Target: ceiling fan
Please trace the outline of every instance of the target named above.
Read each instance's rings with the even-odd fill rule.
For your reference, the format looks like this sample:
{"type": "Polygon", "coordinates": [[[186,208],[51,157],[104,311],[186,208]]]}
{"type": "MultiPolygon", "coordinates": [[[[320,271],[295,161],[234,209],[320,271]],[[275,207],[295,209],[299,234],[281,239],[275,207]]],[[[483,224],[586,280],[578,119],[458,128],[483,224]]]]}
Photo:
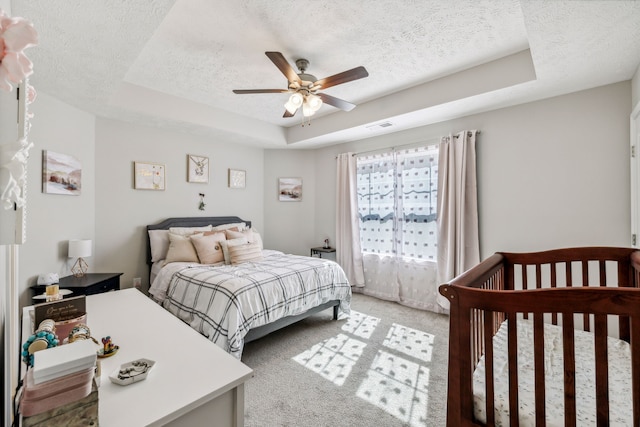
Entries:
{"type": "Polygon", "coordinates": [[[318,80],[315,76],[305,73],[310,61],[303,59],[296,60],[296,65],[300,72],[297,74],[280,52],[265,52],[266,55],[286,77],[288,81],[288,89],[264,89],[232,90],[237,94],[286,93],[292,93],[286,105],[283,117],[293,117],[300,108],[302,109],[303,117],[310,117],[325,103],[345,111],[351,111],[356,105],[324,93],[320,90],[369,76],[366,69],[362,66],[318,80]]]}

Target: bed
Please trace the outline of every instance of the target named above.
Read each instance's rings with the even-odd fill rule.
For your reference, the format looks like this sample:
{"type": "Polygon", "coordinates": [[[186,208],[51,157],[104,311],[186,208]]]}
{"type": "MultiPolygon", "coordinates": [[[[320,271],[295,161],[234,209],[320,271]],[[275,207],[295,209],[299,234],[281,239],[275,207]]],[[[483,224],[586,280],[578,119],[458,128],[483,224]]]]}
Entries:
{"type": "Polygon", "coordinates": [[[640,283],[640,252],[632,248],[580,247],[529,253],[497,253],[438,289],[450,301],[447,426],[505,425],[518,426],[561,425],[640,426],[640,283]]]}
{"type": "Polygon", "coordinates": [[[350,314],[351,289],[343,269],[332,260],[287,254],[263,248],[261,236],[250,222],[234,216],[219,217],[202,217],[170,218],[147,227],[147,262],[150,268],[150,296],[163,307],[229,353],[240,359],[244,344],[324,310],[333,309],[333,319],[350,314]]]}

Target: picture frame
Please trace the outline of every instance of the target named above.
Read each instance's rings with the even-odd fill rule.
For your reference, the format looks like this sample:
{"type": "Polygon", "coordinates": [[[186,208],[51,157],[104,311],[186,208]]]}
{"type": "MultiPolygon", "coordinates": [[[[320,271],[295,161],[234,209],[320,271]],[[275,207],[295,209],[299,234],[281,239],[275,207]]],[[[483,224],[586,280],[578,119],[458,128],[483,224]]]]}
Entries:
{"type": "Polygon", "coordinates": [[[164,164],[147,162],[142,162],[136,161],[134,164],[134,188],[142,190],[154,190],[165,191],[165,184],[166,168],[164,164]]]}
{"type": "Polygon", "coordinates": [[[77,196],[81,194],[81,187],[82,167],[80,161],[73,156],[48,150],[43,150],[42,165],[42,192],[47,194],[70,195],[77,196]]]}
{"type": "Polygon", "coordinates": [[[303,193],[302,190],[302,178],[278,178],[278,200],[283,202],[300,201],[302,200],[303,193]]]}
{"type": "Polygon", "coordinates": [[[231,167],[228,171],[228,184],[229,188],[236,189],[244,189],[246,185],[246,170],[231,169],[231,167]]]}
{"type": "Polygon", "coordinates": [[[187,156],[187,182],[194,183],[209,183],[209,158],[204,156],[189,154],[187,156]]]}

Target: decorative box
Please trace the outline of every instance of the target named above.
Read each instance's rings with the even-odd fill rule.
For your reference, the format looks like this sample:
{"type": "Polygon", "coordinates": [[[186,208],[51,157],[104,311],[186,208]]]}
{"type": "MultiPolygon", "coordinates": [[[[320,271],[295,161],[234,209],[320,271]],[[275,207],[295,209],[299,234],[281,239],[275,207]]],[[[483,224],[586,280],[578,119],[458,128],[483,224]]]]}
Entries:
{"type": "MultiPolygon", "coordinates": [[[[97,427],[99,424],[99,413],[98,409],[99,405],[98,394],[98,390],[95,381],[91,381],[88,393],[77,399],[37,414],[29,416],[22,413],[22,427],[69,427],[90,426],[97,427]]],[[[24,399],[21,404],[21,412],[24,405],[24,399]]]]}
{"type": "Polygon", "coordinates": [[[31,416],[39,414],[81,399],[89,395],[91,391],[94,372],[94,368],[89,368],[82,371],[39,384],[35,384],[33,378],[33,369],[28,369],[25,379],[25,385],[21,399],[20,407],[20,411],[23,416],[31,416]]]}
{"type": "Polygon", "coordinates": [[[97,346],[90,340],[83,340],[60,346],[38,351],[33,354],[34,358],[34,367],[29,371],[32,371],[34,384],[38,384],[71,374],[84,370],[95,367],[97,356],[97,346]]]}

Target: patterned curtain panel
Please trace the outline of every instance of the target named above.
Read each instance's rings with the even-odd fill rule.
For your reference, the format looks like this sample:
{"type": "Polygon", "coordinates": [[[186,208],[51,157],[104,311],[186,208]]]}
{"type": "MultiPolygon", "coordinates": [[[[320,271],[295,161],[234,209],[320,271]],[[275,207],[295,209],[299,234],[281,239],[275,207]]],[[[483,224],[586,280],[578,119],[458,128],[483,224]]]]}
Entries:
{"type": "Polygon", "coordinates": [[[437,209],[438,155],[438,145],[433,145],[358,158],[357,175],[358,201],[358,211],[360,222],[360,235],[363,254],[377,254],[381,256],[391,256],[414,260],[437,261],[437,227],[436,223],[437,209]]]}

